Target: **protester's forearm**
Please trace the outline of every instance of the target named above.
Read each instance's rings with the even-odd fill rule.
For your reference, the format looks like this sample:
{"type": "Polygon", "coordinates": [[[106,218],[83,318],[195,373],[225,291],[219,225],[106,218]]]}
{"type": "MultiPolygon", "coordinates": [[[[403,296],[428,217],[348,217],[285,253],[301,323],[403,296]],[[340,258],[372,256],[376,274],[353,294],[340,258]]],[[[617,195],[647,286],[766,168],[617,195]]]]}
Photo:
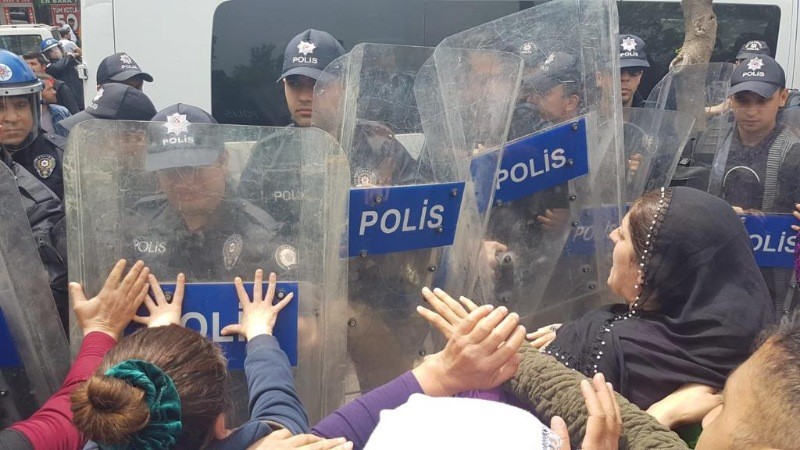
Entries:
{"type": "MultiPolygon", "coordinates": [[[[585,433],[588,414],[579,386],[580,381],[587,378],[581,374],[563,365],[550,356],[546,355],[531,347],[522,347],[520,351],[524,358],[516,375],[505,387],[521,400],[525,402],[536,416],[547,423],[556,415],[562,417],[569,426],[570,438],[572,442],[581,442],[585,433]]],[[[619,395],[616,396],[621,410],[623,423],[623,433],[620,442],[620,449],[654,450],[659,449],[688,449],[687,445],[674,433],[659,423],[652,417],[619,395]]]]}

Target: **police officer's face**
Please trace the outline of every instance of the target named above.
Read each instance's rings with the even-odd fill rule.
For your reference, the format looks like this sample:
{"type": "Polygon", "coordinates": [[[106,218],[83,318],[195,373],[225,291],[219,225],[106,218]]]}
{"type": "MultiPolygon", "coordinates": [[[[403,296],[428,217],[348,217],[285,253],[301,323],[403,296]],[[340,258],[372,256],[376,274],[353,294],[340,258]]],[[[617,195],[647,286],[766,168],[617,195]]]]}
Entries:
{"type": "Polygon", "coordinates": [[[620,81],[621,79],[621,93],[623,106],[631,106],[632,104],[634,94],[637,90],[641,81],[643,70],[635,68],[623,68],[621,71],[620,81]]]}
{"type": "Polygon", "coordinates": [[[134,77],[128,79],[122,82],[122,84],[125,84],[134,88],[140,91],[143,91],[144,80],[142,77],[138,76],[134,76],[134,77]]]}
{"type": "Polygon", "coordinates": [[[577,108],[579,101],[577,95],[566,95],[563,85],[559,84],[545,92],[541,93],[534,93],[530,98],[531,103],[536,107],[545,120],[556,123],[573,118],[576,114],[577,108]]]}
{"type": "Polygon", "coordinates": [[[298,126],[305,127],[311,126],[312,107],[314,87],[316,81],[309,77],[301,75],[291,75],[283,79],[284,84],[285,96],[287,101],[287,105],[293,120],[298,126]]]}
{"type": "Polygon", "coordinates": [[[780,107],[784,105],[788,96],[787,89],[779,90],[769,98],[765,98],[754,92],[749,91],[745,91],[734,94],[731,98],[731,105],[739,131],[743,134],[757,134],[768,133],[775,127],[777,115],[780,107]]]}
{"type": "Polygon", "coordinates": [[[226,165],[224,156],[212,165],[197,167],[183,167],[158,171],[157,176],[160,189],[166,196],[171,206],[177,209],[182,216],[208,215],[214,212],[224,197],[226,185],[226,165]]]}
{"type": "Polygon", "coordinates": [[[10,146],[16,146],[22,144],[31,132],[34,124],[33,111],[30,98],[26,96],[15,96],[13,97],[3,97],[0,101],[0,128],[0,144],[10,146]]]}
{"type": "Polygon", "coordinates": [[[60,47],[57,47],[52,49],[45,53],[46,58],[51,61],[57,61],[63,58],[63,53],[60,47]]]}

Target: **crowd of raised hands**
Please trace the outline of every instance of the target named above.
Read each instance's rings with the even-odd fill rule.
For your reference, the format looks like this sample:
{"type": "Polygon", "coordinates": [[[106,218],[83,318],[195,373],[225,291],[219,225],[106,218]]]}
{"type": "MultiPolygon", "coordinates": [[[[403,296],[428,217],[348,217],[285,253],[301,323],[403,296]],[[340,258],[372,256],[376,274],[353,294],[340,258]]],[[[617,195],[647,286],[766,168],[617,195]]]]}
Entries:
{"type": "MultiPolygon", "coordinates": [[[[526,338],[532,338],[533,345],[541,347],[543,333],[527,335],[518,315],[505,307],[479,306],[463,296],[457,301],[442,290],[424,288],[422,295],[428,307],[418,307],[419,314],[441,332],[447,342],[440,352],[427,356],[412,372],[425,395],[432,397],[450,397],[466,391],[495,389],[515,376],[522,359],[519,349],[530,344],[526,338]]],[[[99,293],[89,299],[80,284],[70,283],[70,291],[76,318],[85,336],[95,332],[103,333],[117,341],[122,339],[127,326],[132,321],[150,328],[165,326],[180,325],[186,280],[183,274],[178,275],[172,296],[165,295],[158,280],[140,260],[126,271],[127,261],[121,260],[115,264],[99,293]],[[142,304],[147,309],[147,315],[136,315],[142,304]]],[[[226,326],[220,333],[224,335],[239,335],[250,341],[259,336],[272,334],[279,313],[293,298],[291,294],[275,302],[276,278],[274,273],[268,275],[266,292],[262,288],[264,273],[260,269],[254,273],[253,298],[246,292],[243,280],[237,276],[234,281],[242,312],[240,323],[226,326]]],[[[620,409],[613,387],[600,375],[581,381],[580,387],[589,417],[581,449],[616,449],[622,429],[620,409]]],[[[312,434],[294,434],[287,429],[279,428],[247,448],[253,449],[352,449],[355,445],[346,437],[323,437],[312,434]]],[[[568,425],[561,417],[552,417],[550,428],[562,441],[562,448],[570,448],[568,425]]],[[[68,392],[58,392],[62,395],[70,396],[68,392]]]]}

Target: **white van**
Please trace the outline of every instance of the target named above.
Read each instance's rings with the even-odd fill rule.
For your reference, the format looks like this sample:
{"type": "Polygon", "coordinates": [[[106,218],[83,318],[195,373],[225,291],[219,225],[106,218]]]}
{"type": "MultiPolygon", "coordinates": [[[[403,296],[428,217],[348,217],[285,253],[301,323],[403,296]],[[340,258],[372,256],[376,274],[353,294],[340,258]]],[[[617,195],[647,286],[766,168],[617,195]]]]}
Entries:
{"type": "MultiPolygon", "coordinates": [[[[177,102],[194,104],[210,111],[221,123],[228,123],[281,126],[290,122],[282,90],[274,80],[279,76],[284,48],[293,36],[309,27],[331,32],[348,49],[361,42],[435,46],[448,35],[547,1],[471,0],[348,0],[333,2],[326,0],[202,0],[182,1],[140,0],[94,0],[82,3],[84,58],[91,69],[87,97],[92,98],[96,65],[104,56],[124,50],[134,57],[143,69],[155,77],[155,83],[146,83],[145,90],[159,109],[177,102]]],[[[797,57],[799,0],[725,0],[713,2],[719,25],[717,42],[712,61],[733,61],[740,46],[749,39],[766,40],[779,63],[786,69],[788,86],[800,88],[800,61],[797,57]]],[[[683,16],[679,0],[619,0],[620,32],[639,35],[645,40],[653,68],[643,80],[642,88],[645,93],[662,77],[683,40],[683,16]]]]}
{"type": "Polygon", "coordinates": [[[19,55],[32,51],[39,51],[41,42],[46,39],[53,38],[60,40],[61,38],[58,28],[44,24],[23,24],[19,25],[0,25],[0,48],[10,51],[19,55]]]}

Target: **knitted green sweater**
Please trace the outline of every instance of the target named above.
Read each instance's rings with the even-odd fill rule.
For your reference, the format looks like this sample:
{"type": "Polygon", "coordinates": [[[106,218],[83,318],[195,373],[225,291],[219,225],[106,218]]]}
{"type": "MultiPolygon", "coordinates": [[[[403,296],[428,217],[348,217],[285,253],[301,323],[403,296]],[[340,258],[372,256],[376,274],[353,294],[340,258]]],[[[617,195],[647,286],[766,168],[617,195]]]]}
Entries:
{"type": "MultiPolygon", "coordinates": [[[[570,438],[574,447],[578,447],[584,436],[588,413],[579,386],[580,381],[585,378],[582,374],[563,365],[554,358],[542,353],[530,346],[524,346],[519,350],[523,355],[523,360],[515,377],[506,384],[505,388],[521,400],[530,404],[531,411],[547,424],[555,414],[561,417],[568,423],[570,438]]],[[[622,414],[623,428],[619,448],[623,450],[640,450],[663,449],[686,450],[690,448],[678,436],[649,415],[617,393],[617,398],[622,414]]]]}

